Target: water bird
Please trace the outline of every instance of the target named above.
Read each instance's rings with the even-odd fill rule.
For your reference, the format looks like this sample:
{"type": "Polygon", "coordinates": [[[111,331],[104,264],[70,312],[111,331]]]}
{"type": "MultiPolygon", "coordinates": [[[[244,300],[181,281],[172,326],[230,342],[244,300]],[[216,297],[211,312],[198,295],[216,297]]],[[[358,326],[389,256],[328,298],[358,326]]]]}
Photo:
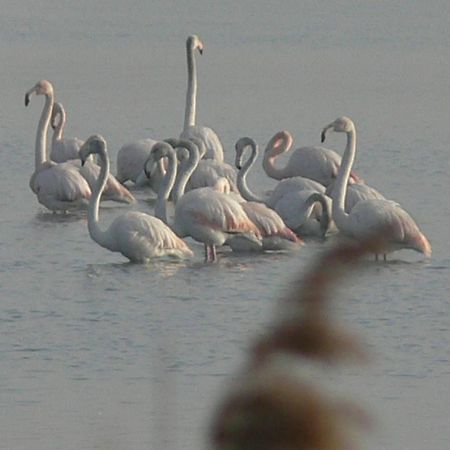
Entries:
{"type": "Polygon", "coordinates": [[[101,170],[88,207],[88,227],[91,238],[101,246],[113,252],[119,252],[133,262],[144,263],[157,257],[168,256],[182,258],[194,256],[192,252],[186,243],[175,234],[162,220],[138,211],[130,211],[116,218],[106,230],[101,230],[99,224],[99,204],[101,193],[105,186],[109,172],[109,161],[106,142],[101,135],[93,135],[87,139],[80,150],[80,158],[83,164],[88,159],[89,155],[97,155],[101,170]]]}
{"type": "Polygon", "coordinates": [[[323,129],[320,140],[325,141],[326,135],[330,131],[345,133],[347,137],[347,143],[338,173],[333,192],[333,218],[339,231],[343,234],[355,239],[360,240],[380,229],[384,230],[389,243],[389,250],[383,253],[384,260],[388,251],[390,252],[401,249],[412,249],[430,257],[432,250],[428,240],[408,213],[395,202],[384,199],[370,199],[358,202],[348,214],[344,207],[348,181],[356,154],[356,127],[350,118],[344,116],[338,118],[323,129]]]}
{"type": "Polygon", "coordinates": [[[214,159],[221,162],[224,160],[223,147],[218,136],[214,130],[205,126],[196,125],[197,78],[197,73],[195,55],[196,49],[202,55],[204,48],[204,44],[197,35],[190,35],[186,41],[187,63],[188,74],[184,126],[183,130],[180,136],[181,139],[186,139],[197,138],[202,140],[206,147],[206,153],[204,157],[208,159],[214,159]]]}

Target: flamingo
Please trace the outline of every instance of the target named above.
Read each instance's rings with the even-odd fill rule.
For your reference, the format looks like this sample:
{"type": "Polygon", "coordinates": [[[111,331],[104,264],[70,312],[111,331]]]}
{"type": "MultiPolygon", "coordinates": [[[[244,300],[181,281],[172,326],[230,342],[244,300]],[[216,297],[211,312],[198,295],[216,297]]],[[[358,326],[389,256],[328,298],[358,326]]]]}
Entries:
{"type": "Polygon", "coordinates": [[[29,106],[31,95],[45,95],[45,100],[44,107],[42,111],[37,130],[35,148],[35,169],[30,179],[30,187],[37,196],[38,201],[48,209],[54,212],[60,211],[64,212],[81,207],[86,205],[91,195],[91,190],[87,182],[78,171],[76,167],[68,163],[56,163],[48,160],[46,152],[47,142],[47,133],[54,100],[54,93],[53,88],[50,82],[46,80],[42,80],[25,93],[25,106],[29,106]]]}
{"type": "Polygon", "coordinates": [[[292,190],[302,190],[304,189],[316,191],[321,193],[325,193],[325,187],[319,183],[311,179],[299,176],[294,177],[282,180],[276,186],[271,195],[265,198],[260,197],[251,191],[247,183],[247,175],[251,168],[254,164],[258,156],[258,146],[252,138],[246,137],[242,137],[235,144],[236,155],[235,160],[235,164],[238,169],[237,182],[238,189],[241,195],[248,201],[264,203],[272,208],[279,200],[283,196],[288,192],[292,190]],[[248,148],[252,149],[249,158],[243,163],[244,152],[248,148]]]}
{"type": "Polygon", "coordinates": [[[332,200],[327,196],[314,190],[293,190],[288,192],[278,200],[274,206],[274,210],[278,213],[286,225],[298,235],[302,237],[306,237],[325,238],[328,232],[333,232],[335,229],[331,216],[332,200]]]}
{"type": "MultiPolygon", "coordinates": [[[[360,241],[377,230],[383,229],[389,244],[389,252],[401,249],[412,249],[423,254],[427,257],[431,256],[432,249],[428,240],[408,213],[395,202],[383,199],[372,199],[360,201],[347,213],[344,208],[347,184],[356,154],[356,131],[354,123],[350,118],[343,116],[328,125],[323,129],[321,137],[323,143],[329,130],[346,133],[347,137],[347,142],[341,166],[339,169],[333,194],[333,218],[339,230],[343,234],[360,241]]],[[[386,261],[386,252],[382,255],[386,261]]]]}
{"type": "MultiPolygon", "coordinates": [[[[50,205],[55,197],[52,193],[58,191],[58,196],[67,195],[72,199],[73,195],[74,183],[86,190],[85,184],[80,181],[75,180],[74,169],[85,179],[89,186],[89,198],[96,180],[100,171],[100,167],[92,161],[87,162],[83,168],[76,152],[77,158],[58,163],[48,160],[47,153],[47,132],[49,124],[52,117],[56,122],[56,117],[60,114],[60,121],[56,127],[53,135],[52,142],[56,147],[51,146],[56,150],[57,159],[63,159],[76,149],[74,145],[65,145],[65,140],[62,139],[62,125],[64,121],[64,109],[61,104],[57,104],[54,100],[54,92],[52,84],[47,79],[39,82],[31,89],[27,93],[25,97],[25,105],[29,105],[31,94],[45,95],[46,101],[39,123],[36,141],[36,152],[40,154],[35,159],[45,162],[44,167],[58,167],[58,169],[36,178],[36,170],[30,182],[31,189],[38,195],[38,200],[45,198],[44,206],[50,205]],[[56,181],[55,177],[62,178],[67,181],[56,181]],[[42,181],[45,179],[53,178],[53,181],[42,181]],[[70,185],[63,188],[64,183],[70,185]],[[67,175],[60,175],[63,171],[67,175]],[[37,179],[39,186],[35,185],[37,179]]],[[[109,175],[101,200],[110,200],[121,203],[136,203],[134,196],[111,175],[109,175]]],[[[54,204],[50,209],[55,211],[72,209],[86,204],[86,202],[72,201],[68,204],[54,204]]]]}
{"type": "Polygon", "coordinates": [[[63,131],[66,121],[66,113],[62,104],[58,102],[54,102],[53,105],[51,119],[51,125],[54,130],[52,141],[50,156],[51,160],[58,163],[68,161],[66,160],[78,159],[78,153],[83,141],[77,138],[63,138],[63,131]]]}
{"type": "Polygon", "coordinates": [[[257,202],[264,203],[270,208],[275,211],[282,221],[292,230],[301,236],[318,236],[323,237],[332,226],[331,215],[331,200],[324,195],[325,187],[316,181],[302,177],[295,177],[281,180],[275,188],[271,195],[264,199],[259,197],[250,190],[247,184],[246,177],[248,172],[253,165],[258,155],[258,146],[254,140],[244,136],[236,142],[236,158],[235,163],[239,170],[237,178],[237,184],[242,196],[251,203],[257,202]],[[250,157],[243,163],[242,162],[245,150],[250,147],[251,151],[250,157]],[[308,198],[315,192],[319,195],[313,196],[307,204],[308,198]]]}
{"type": "Polygon", "coordinates": [[[151,170],[147,176],[144,171],[144,166],[150,154],[151,149],[157,141],[150,138],[146,138],[125,144],[120,149],[117,155],[117,169],[116,178],[121,183],[128,181],[133,182],[138,187],[149,185],[155,193],[158,191],[159,185],[165,174],[165,165],[162,159],[151,170]]]}
{"type": "MultiPolygon", "coordinates": [[[[263,162],[263,167],[267,175],[278,180],[298,176],[307,177],[327,186],[336,178],[341,161],[341,157],[334,151],[323,147],[311,146],[298,148],[293,151],[288,162],[284,168],[277,168],[274,164],[275,159],[281,154],[290,150],[293,143],[292,135],[288,131],[284,130],[275,134],[270,140],[266,147],[263,162]]],[[[362,181],[356,174],[350,173],[350,182],[360,182],[362,181]]]]}
{"type": "Polygon", "coordinates": [[[217,260],[216,247],[224,245],[229,238],[236,236],[251,242],[257,247],[261,247],[261,239],[259,230],[249,218],[240,204],[224,193],[220,191],[220,180],[217,186],[200,188],[184,193],[187,182],[199,161],[199,152],[197,146],[191,141],[172,139],[168,139],[166,143],[162,143],[158,148],[161,153],[153,155],[162,159],[161,147],[168,153],[174,152],[173,147],[185,147],[189,152],[189,158],[187,163],[173,188],[172,195],[175,205],[175,212],[173,226],[174,231],[181,237],[189,236],[205,245],[205,262],[213,262],[217,260]]]}
{"type": "Polygon", "coordinates": [[[130,211],[116,218],[106,231],[101,230],[99,224],[99,204],[101,193],[106,183],[109,170],[109,161],[106,142],[101,135],[93,135],[86,140],[80,151],[80,158],[83,165],[91,153],[97,155],[100,163],[100,173],[88,206],[88,227],[91,238],[101,246],[113,252],[119,252],[133,262],[145,263],[156,257],[171,256],[180,258],[191,257],[193,253],[184,241],[177,236],[163,221],[155,217],[136,211],[130,211]]]}
{"type": "Polygon", "coordinates": [[[196,110],[197,88],[197,76],[196,63],[194,54],[197,49],[201,55],[203,53],[204,45],[197,35],[192,35],[187,38],[186,44],[188,77],[185,111],[184,128],[179,138],[188,140],[192,138],[202,139],[206,147],[206,151],[205,158],[214,159],[220,162],[224,161],[223,147],[215,131],[208,127],[196,125],[196,110]]]}

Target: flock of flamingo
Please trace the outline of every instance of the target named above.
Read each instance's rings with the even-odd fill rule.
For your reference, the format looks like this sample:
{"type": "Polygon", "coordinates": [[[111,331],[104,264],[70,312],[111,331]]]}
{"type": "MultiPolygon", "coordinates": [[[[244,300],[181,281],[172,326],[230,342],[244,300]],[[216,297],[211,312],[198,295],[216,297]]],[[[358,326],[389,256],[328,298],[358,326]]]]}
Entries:
{"type": "Polygon", "coordinates": [[[193,34],[186,41],[188,77],[184,127],[179,137],[160,141],[145,139],[124,145],[118,152],[116,177],[111,174],[106,141],[101,135],[94,135],[84,141],[62,137],[66,116],[63,106],[55,101],[53,86],[48,80],[40,81],[25,94],[25,105],[29,104],[32,95],[44,95],[45,101],[38,125],[35,146],[35,169],[29,184],[40,203],[52,212],[66,212],[87,206],[89,232],[92,239],[104,248],[121,253],[131,261],[143,263],[160,256],[191,257],[193,252],[182,238],[189,236],[205,246],[205,261],[211,262],[217,259],[216,248],[227,244],[234,251],[288,250],[301,246],[304,237],[323,237],[336,232],[359,241],[381,228],[389,240],[389,250],[413,249],[429,257],[432,253],[430,243],[409,214],[397,204],[367,185],[352,169],[356,153],[356,128],[349,117],[339,117],[322,130],[322,143],[330,131],[347,134],[347,143],[342,159],[335,151],[315,146],[302,147],[290,151],[291,156],[284,168],[275,166],[276,157],[291,149],[294,139],[288,131],[277,132],[269,141],[264,151],[263,168],[267,175],[279,181],[271,194],[265,197],[253,193],[247,184],[246,176],[258,157],[258,145],[249,137],[240,138],[236,143],[235,168],[224,162],[223,146],[213,129],[196,124],[197,79],[195,53],[203,53],[203,42],[193,34]],[[148,186],[158,194],[154,216],[133,210],[117,217],[105,231],[99,226],[99,203],[106,200],[130,204],[137,201],[124,183],[137,187],[148,186]],[[47,133],[50,125],[54,129],[50,154],[47,149],[47,133]],[[169,222],[166,206],[170,200],[174,207],[173,220],[169,222]]]}

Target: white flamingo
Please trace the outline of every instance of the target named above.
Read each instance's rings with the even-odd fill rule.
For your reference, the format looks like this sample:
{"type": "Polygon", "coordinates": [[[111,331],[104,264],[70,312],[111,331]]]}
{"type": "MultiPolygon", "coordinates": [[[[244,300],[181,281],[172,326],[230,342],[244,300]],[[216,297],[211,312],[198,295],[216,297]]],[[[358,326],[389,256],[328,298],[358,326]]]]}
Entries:
{"type": "Polygon", "coordinates": [[[247,175],[257,158],[258,154],[258,146],[254,140],[248,137],[243,137],[238,140],[235,145],[236,155],[235,160],[235,164],[238,169],[237,182],[238,189],[241,195],[248,201],[264,203],[273,208],[276,203],[285,195],[292,190],[303,190],[303,189],[316,191],[321,193],[325,193],[325,187],[319,183],[311,179],[299,176],[285,179],[280,181],[270,195],[265,198],[260,197],[254,193],[249,187],[247,183],[247,175]],[[243,162],[244,153],[247,148],[251,148],[251,153],[247,160],[243,162]]]}
{"type": "MultiPolygon", "coordinates": [[[[235,251],[268,251],[291,250],[297,248],[302,244],[302,240],[298,238],[294,232],[288,227],[278,213],[274,210],[259,202],[247,201],[240,201],[238,200],[250,220],[255,224],[259,231],[262,238],[262,247],[255,246],[247,240],[244,240],[238,237],[229,239],[226,243],[235,251]]],[[[233,194],[230,189],[229,183],[224,177],[216,183],[216,189],[229,195],[233,194]]]]}
{"type": "MultiPolygon", "coordinates": [[[[293,140],[292,136],[289,132],[284,130],[276,133],[270,140],[266,147],[263,162],[263,167],[267,175],[278,180],[298,176],[307,177],[327,186],[336,178],[341,161],[341,157],[335,152],[324,147],[312,146],[298,148],[293,151],[287,163],[284,168],[277,168],[274,163],[276,158],[281,154],[289,151],[293,144],[293,140]]],[[[351,182],[361,182],[360,178],[352,172],[349,178],[351,182]]]]}
{"type": "MultiPolygon", "coordinates": [[[[189,152],[188,164],[184,167],[183,172],[178,178],[173,190],[172,195],[175,205],[173,228],[177,234],[182,237],[189,236],[205,245],[205,261],[213,262],[217,259],[216,247],[224,245],[229,238],[238,236],[251,242],[257,247],[261,247],[261,241],[260,232],[249,218],[240,204],[224,193],[219,191],[219,187],[206,187],[197,189],[184,193],[188,179],[198,163],[200,158],[197,146],[191,141],[168,139],[169,144],[164,147],[166,152],[174,152],[173,147],[185,147],[189,152]]],[[[157,157],[164,157],[162,153],[157,157]]]]}
{"type": "Polygon", "coordinates": [[[331,217],[332,202],[330,198],[322,193],[311,190],[293,190],[280,197],[274,206],[274,210],[278,213],[286,225],[298,235],[303,238],[307,237],[324,238],[329,233],[335,231],[335,227],[331,217]]]}
{"type": "MultiPolygon", "coordinates": [[[[356,204],[348,214],[344,209],[347,184],[356,153],[356,130],[354,124],[350,118],[344,116],[337,119],[325,127],[322,132],[322,143],[325,139],[328,130],[347,133],[347,143],[333,193],[333,218],[340,232],[354,239],[361,239],[376,231],[383,230],[389,245],[389,252],[401,249],[412,249],[422,253],[427,257],[431,257],[431,245],[409,214],[396,203],[385,199],[374,199],[361,201],[356,204]]],[[[386,253],[383,258],[386,259],[386,253]]]]}
{"type": "Polygon", "coordinates": [[[51,146],[50,159],[58,163],[68,161],[66,160],[78,159],[79,155],[79,150],[84,141],[77,138],[67,138],[63,137],[63,132],[66,121],[66,113],[62,104],[58,102],[54,102],[53,105],[51,119],[51,125],[54,130],[51,146]]]}
{"type": "Polygon", "coordinates": [[[157,218],[137,211],[130,211],[116,218],[106,231],[101,230],[99,224],[99,205],[101,193],[106,183],[109,170],[109,160],[105,141],[100,135],[93,135],[85,142],[80,150],[80,157],[83,164],[91,154],[97,155],[100,164],[101,170],[88,207],[88,227],[91,238],[101,246],[113,252],[119,252],[133,262],[144,263],[156,257],[171,256],[180,258],[189,257],[193,255],[187,244],[174,233],[164,222],[157,218]]]}
{"type": "Polygon", "coordinates": [[[333,223],[331,219],[331,199],[324,195],[325,187],[316,181],[303,177],[295,177],[281,180],[269,196],[263,199],[254,194],[249,188],[246,180],[247,174],[257,158],[258,152],[258,147],[254,140],[244,136],[236,142],[236,158],[235,163],[239,170],[237,178],[237,183],[242,196],[248,201],[264,203],[275,211],[289,228],[302,237],[310,236],[323,237],[329,231],[333,231],[333,223]],[[244,152],[248,148],[252,149],[248,159],[243,163],[244,152]],[[314,196],[315,192],[320,195],[314,196]]]}
{"type": "Polygon", "coordinates": [[[47,159],[47,132],[50,120],[54,98],[53,86],[46,80],[42,80],[25,93],[25,105],[28,106],[32,95],[45,95],[45,100],[44,107],[42,111],[37,130],[35,148],[35,169],[30,180],[30,187],[37,196],[38,201],[47,208],[53,212],[70,210],[85,206],[91,195],[91,190],[86,180],[82,177],[77,168],[69,163],[63,163],[57,164],[47,159]]]}
{"type": "MultiPolygon", "coordinates": [[[[54,102],[52,110],[51,123],[54,130],[52,141],[51,160],[70,163],[76,167],[88,183],[92,192],[100,172],[100,167],[94,162],[92,158],[82,166],[79,157],[79,149],[84,142],[78,138],[68,139],[62,137],[65,120],[65,111],[61,103],[54,102]]],[[[102,193],[101,200],[105,201],[109,200],[121,203],[131,204],[136,202],[134,196],[129,192],[127,188],[119,183],[112,174],[108,174],[106,185],[102,193]]]]}
{"type": "Polygon", "coordinates": [[[204,46],[202,42],[197,35],[192,35],[187,38],[186,44],[188,77],[185,111],[184,128],[179,138],[190,140],[192,138],[202,139],[206,147],[206,153],[205,158],[212,159],[223,162],[224,158],[222,145],[215,131],[208,127],[196,125],[196,111],[197,89],[197,77],[196,62],[194,54],[197,49],[202,55],[204,46]]]}
{"type": "Polygon", "coordinates": [[[122,146],[117,155],[117,169],[116,178],[120,183],[124,183],[130,181],[134,183],[136,187],[150,186],[154,192],[157,192],[160,184],[165,174],[165,163],[161,159],[149,172],[150,176],[147,176],[144,171],[144,166],[150,154],[150,151],[157,141],[149,138],[128,143],[122,146]]]}

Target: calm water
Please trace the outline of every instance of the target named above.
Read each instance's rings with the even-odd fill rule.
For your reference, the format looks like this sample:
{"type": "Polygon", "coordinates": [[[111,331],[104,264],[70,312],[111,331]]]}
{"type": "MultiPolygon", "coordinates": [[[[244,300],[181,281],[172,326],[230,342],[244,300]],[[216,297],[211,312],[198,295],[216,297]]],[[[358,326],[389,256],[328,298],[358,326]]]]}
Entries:
{"type": "MultiPolygon", "coordinates": [[[[341,318],[362,335],[376,356],[368,368],[345,371],[339,382],[352,395],[356,395],[377,420],[375,431],[367,438],[367,449],[447,449],[450,436],[448,425],[450,366],[449,291],[450,287],[449,188],[450,7],[446,1],[358,2],[342,1],[317,5],[314,1],[256,2],[156,1],[82,1],[72,8],[73,2],[47,0],[25,7],[22,2],[0,1],[1,110],[0,115],[1,182],[0,303],[0,417],[2,449],[198,449],[204,445],[205,425],[223,386],[240,365],[249,339],[270,319],[277,298],[325,245],[312,243],[294,255],[233,256],[225,252],[215,266],[202,264],[202,248],[195,244],[196,260],[187,263],[159,262],[145,266],[134,265],[94,244],[88,236],[84,213],[58,218],[41,209],[27,185],[33,169],[33,148],[36,125],[44,101],[36,97],[26,110],[23,104],[24,92],[42,78],[51,80],[69,115],[66,135],[84,138],[96,131],[106,136],[113,164],[121,144],[142,137],[162,138],[180,133],[183,119],[185,88],[185,36],[198,33],[207,47],[198,62],[199,80],[198,120],[215,128],[224,141],[227,162],[233,161],[233,143],[243,135],[251,135],[262,145],[279,129],[291,129],[298,145],[318,143],[321,128],[341,114],[350,115],[357,125],[359,150],[356,167],[366,181],[409,210],[429,237],[435,253],[428,263],[410,252],[399,252],[389,264],[368,263],[336,292],[341,318]]],[[[258,171],[250,178],[256,190],[269,189],[273,184],[258,171]]],[[[105,224],[125,208],[109,205],[100,212],[105,224]]],[[[148,193],[140,192],[138,210],[152,211],[148,193]]],[[[335,134],[327,144],[342,152],[346,141],[335,134]]]]}

